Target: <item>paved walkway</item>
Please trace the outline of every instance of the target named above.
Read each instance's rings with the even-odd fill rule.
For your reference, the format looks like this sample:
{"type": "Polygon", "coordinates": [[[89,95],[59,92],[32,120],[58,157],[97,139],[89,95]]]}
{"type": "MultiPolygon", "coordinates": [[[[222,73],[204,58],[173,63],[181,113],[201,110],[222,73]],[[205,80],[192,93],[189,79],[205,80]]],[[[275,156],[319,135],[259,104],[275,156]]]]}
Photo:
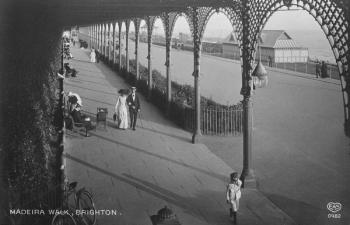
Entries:
{"type": "MultiPolygon", "coordinates": [[[[116,94],[119,89],[128,87],[120,77],[101,63],[97,64],[88,63],[88,50],[72,49],[75,58],[71,63],[79,72],[77,78],[69,78],[65,80],[65,91],[71,91],[79,93],[83,100],[84,111],[92,116],[96,114],[96,107],[107,107],[109,111],[107,130],[102,126],[91,132],[91,137],[85,137],[80,133],[66,132],[65,144],[67,175],[71,181],[78,181],[80,185],[84,186],[94,194],[97,209],[116,209],[121,213],[117,216],[98,216],[97,225],[142,225],[151,224],[150,216],[166,205],[174,210],[183,225],[197,225],[231,224],[228,215],[228,207],[225,202],[225,190],[228,176],[233,170],[221,159],[216,156],[203,144],[190,144],[191,134],[180,129],[166,119],[154,106],[150,104],[141,96],[142,110],[142,120],[138,122],[137,131],[116,129],[111,117],[116,99],[116,94]]],[[[292,220],[259,192],[253,189],[244,189],[238,218],[241,225],[264,224],[268,225],[295,224],[292,220]]]]}

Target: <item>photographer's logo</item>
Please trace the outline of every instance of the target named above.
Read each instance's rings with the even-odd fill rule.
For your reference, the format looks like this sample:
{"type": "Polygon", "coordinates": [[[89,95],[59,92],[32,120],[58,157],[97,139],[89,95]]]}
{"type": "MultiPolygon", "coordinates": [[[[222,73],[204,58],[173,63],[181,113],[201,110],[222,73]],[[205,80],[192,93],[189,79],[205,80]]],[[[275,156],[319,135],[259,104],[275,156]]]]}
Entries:
{"type": "Polygon", "coordinates": [[[339,219],[341,218],[341,214],[340,213],[336,214],[341,210],[342,206],[342,204],[338,202],[330,202],[327,204],[327,208],[331,213],[328,214],[328,218],[335,218],[339,219]]]}
{"type": "Polygon", "coordinates": [[[341,210],[342,206],[341,203],[338,203],[330,202],[327,204],[327,208],[330,212],[335,213],[341,210]]]}

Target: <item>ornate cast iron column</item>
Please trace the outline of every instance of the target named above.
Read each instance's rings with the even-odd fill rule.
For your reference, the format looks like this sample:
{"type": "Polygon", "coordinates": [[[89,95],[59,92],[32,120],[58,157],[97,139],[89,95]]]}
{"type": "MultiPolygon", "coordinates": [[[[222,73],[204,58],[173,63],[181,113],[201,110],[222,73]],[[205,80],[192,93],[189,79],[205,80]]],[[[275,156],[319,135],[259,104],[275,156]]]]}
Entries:
{"type": "Polygon", "coordinates": [[[99,24],[95,25],[97,26],[96,34],[97,40],[97,50],[100,54],[100,28],[99,24]]]}
{"type": "Polygon", "coordinates": [[[102,53],[101,51],[102,47],[101,49],[101,44],[102,30],[101,24],[99,24],[98,27],[98,51],[100,56],[102,53]]]}
{"type": "Polygon", "coordinates": [[[247,1],[243,1],[241,9],[242,29],[241,55],[242,67],[242,84],[241,93],[243,96],[243,161],[243,168],[241,176],[242,181],[244,186],[255,186],[255,180],[254,173],[252,167],[252,103],[252,79],[251,75],[252,71],[251,63],[253,59],[252,58],[252,51],[255,50],[251,48],[251,42],[249,34],[250,30],[249,21],[250,23],[250,3],[247,1]]]}
{"type": "Polygon", "coordinates": [[[105,38],[104,34],[105,30],[104,28],[104,24],[102,24],[101,27],[101,56],[104,56],[104,44],[105,38]]]}
{"type": "Polygon", "coordinates": [[[201,7],[199,8],[189,8],[185,15],[186,19],[190,26],[191,33],[192,33],[194,49],[193,48],[194,58],[194,69],[193,73],[194,79],[194,87],[195,91],[194,95],[195,121],[195,127],[193,133],[192,139],[192,143],[199,143],[201,135],[201,110],[200,79],[200,66],[201,44],[201,39],[203,35],[205,27],[211,12],[213,8],[207,7],[201,7]]]}
{"type": "Polygon", "coordinates": [[[200,20],[198,10],[197,8],[191,8],[189,12],[189,22],[192,33],[193,39],[194,67],[193,75],[194,79],[194,98],[195,120],[195,126],[193,132],[192,139],[192,143],[198,143],[199,141],[199,137],[201,136],[200,121],[201,120],[200,115],[200,76],[199,78],[200,72],[200,65],[201,43],[201,39],[200,41],[201,36],[200,31],[201,33],[200,20]]]}
{"type": "Polygon", "coordinates": [[[108,26],[109,25],[105,24],[105,29],[104,36],[105,34],[104,41],[105,41],[104,44],[104,55],[107,60],[108,58],[108,42],[109,42],[108,38],[109,32],[108,26]]]}
{"type": "MultiPolygon", "coordinates": [[[[193,74],[194,78],[195,98],[195,129],[192,138],[192,143],[197,143],[198,136],[201,136],[200,121],[200,106],[201,108],[200,101],[200,64],[201,46],[201,42],[199,38],[198,31],[198,19],[197,15],[194,15],[193,19],[194,19],[193,23],[194,27],[194,32],[193,36],[194,36],[193,40],[194,48],[194,70],[193,74]]],[[[198,13],[195,10],[194,13],[198,13]]]]}
{"type": "Polygon", "coordinates": [[[147,31],[148,49],[148,53],[147,57],[148,61],[148,99],[152,98],[151,97],[153,83],[152,72],[152,65],[151,56],[152,38],[152,34],[155,17],[152,17],[148,16],[146,20],[147,26],[147,31]]]}
{"type": "Polygon", "coordinates": [[[112,46],[113,44],[112,49],[112,59],[113,67],[114,69],[114,65],[116,60],[115,45],[116,47],[115,39],[116,23],[114,20],[112,24],[113,28],[112,35],[113,41],[112,46]]]}
{"type": "Polygon", "coordinates": [[[166,59],[165,63],[166,69],[167,89],[167,105],[166,109],[168,115],[169,114],[171,99],[171,82],[170,59],[171,41],[171,36],[169,24],[169,16],[170,15],[166,14],[166,23],[165,27],[166,43],[166,59]]]}
{"type": "Polygon", "coordinates": [[[171,81],[172,83],[171,74],[170,51],[171,51],[171,39],[174,26],[177,17],[177,13],[163,13],[162,16],[162,20],[164,28],[165,26],[166,52],[166,59],[165,63],[166,69],[167,89],[167,102],[166,111],[169,116],[170,109],[170,105],[172,98],[171,81]]]}
{"type": "Polygon", "coordinates": [[[92,26],[90,26],[88,27],[89,41],[89,46],[91,50],[92,47],[92,26]]]}
{"type": "Polygon", "coordinates": [[[111,64],[112,63],[113,65],[113,57],[114,45],[113,47],[114,41],[114,27],[112,23],[110,26],[110,50],[109,52],[110,56],[109,60],[111,64]]]}
{"type": "Polygon", "coordinates": [[[141,19],[136,19],[134,20],[135,34],[135,59],[136,75],[136,79],[138,80],[140,79],[139,70],[139,57],[138,53],[139,39],[140,20],[141,19]]]}
{"type": "Polygon", "coordinates": [[[110,24],[110,33],[109,40],[110,40],[109,44],[110,42],[109,49],[110,47],[109,52],[109,62],[112,63],[113,61],[113,52],[112,52],[114,48],[113,47],[113,35],[114,31],[113,24],[110,24]]]}
{"type": "Polygon", "coordinates": [[[112,32],[111,25],[112,24],[108,23],[108,36],[107,34],[108,40],[107,42],[108,46],[107,44],[108,48],[107,46],[108,50],[108,62],[110,62],[112,58],[111,56],[112,46],[111,47],[112,43],[112,38],[111,36],[112,32]]]}
{"type": "Polygon", "coordinates": [[[100,24],[99,39],[99,51],[101,57],[102,55],[102,24],[100,24]]]}
{"type": "Polygon", "coordinates": [[[103,56],[103,51],[104,47],[103,46],[104,40],[103,39],[104,37],[103,32],[104,32],[103,28],[103,24],[101,24],[101,42],[100,40],[101,44],[101,56],[103,56]]]}
{"type": "Polygon", "coordinates": [[[105,29],[104,28],[104,24],[102,24],[101,27],[101,56],[104,56],[104,43],[105,39],[104,35],[105,29]]]}
{"type": "Polygon", "coordinates": [[[130,20],[126,20],[126,24],[125,22],[126,28],[126,48],[125,46],[126,54],[126,71],[129,72],[129,39],[128,41],[129,37],[129,34],[130,20]]]}
{"type": "Polygon", "coordinates": [[[97,43],[98,45],[97,38],[97,26],[95,23],[94,28],[94,48],[96,51],[97,47],[97,43]]]}
{"type": "Polygon", "coordinates": [[[118,66],[119,72],[122,68],[122,59],[121,54],[122,56],[121,41],[121,34],[122,26],[122,22],[118,21],[118,27],[119,31],[118,36],[118,40],[119,48],[118,53],[119,53],[118,58],[119,68],[118,66]]]}
{"type": "Polygon", "coordinates": [[[95,25],[92,25],[92,34],[93,40],[92,38],[93,41],[92,46],[95,50],[95,25]]]}

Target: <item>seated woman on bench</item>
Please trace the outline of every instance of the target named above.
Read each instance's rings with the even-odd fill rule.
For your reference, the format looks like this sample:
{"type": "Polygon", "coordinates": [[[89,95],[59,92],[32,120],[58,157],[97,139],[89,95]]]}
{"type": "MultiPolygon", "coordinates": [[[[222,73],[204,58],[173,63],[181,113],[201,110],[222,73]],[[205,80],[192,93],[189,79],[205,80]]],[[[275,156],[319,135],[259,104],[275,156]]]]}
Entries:
{"type": "Polygon", "coordinates": [[[68,107],[69,113],[73,118],[74,122],[79,123],[83,123],[87,117],[86,116],[81,114],[82,101],[79,95],[75,93],[69,92],[68,95],[68,107]]]}

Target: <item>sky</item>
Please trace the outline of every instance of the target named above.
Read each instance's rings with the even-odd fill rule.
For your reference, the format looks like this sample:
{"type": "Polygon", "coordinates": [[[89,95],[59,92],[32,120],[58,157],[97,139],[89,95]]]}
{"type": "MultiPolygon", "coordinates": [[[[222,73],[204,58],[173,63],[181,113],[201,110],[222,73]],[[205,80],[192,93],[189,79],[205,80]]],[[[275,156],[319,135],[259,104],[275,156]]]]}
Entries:
{"type": "MultiPolygon", "coordinates": [[[[267,23],[264,29],[271,30],[319,30],[321,29],[315,20],[307,11],[303,10],[294,10],[287,11],[278,11],[273,14],[267,23]]],[[[205,32],[204,36],[226,36],[233,29],[229,21],[225,15],[221,13],[217,13],[219,14],[214,14],[208,22],[205,32]]],[[[174,36],[180,32],[189,33],[189,27],[184,17],[180,17],[177,21],[174,28],[174,36]]],[[[157,19],[155,25],[155,34],[159,34],[163,35],[164,33],[163,25],[159,19],[157,19]]]]}

